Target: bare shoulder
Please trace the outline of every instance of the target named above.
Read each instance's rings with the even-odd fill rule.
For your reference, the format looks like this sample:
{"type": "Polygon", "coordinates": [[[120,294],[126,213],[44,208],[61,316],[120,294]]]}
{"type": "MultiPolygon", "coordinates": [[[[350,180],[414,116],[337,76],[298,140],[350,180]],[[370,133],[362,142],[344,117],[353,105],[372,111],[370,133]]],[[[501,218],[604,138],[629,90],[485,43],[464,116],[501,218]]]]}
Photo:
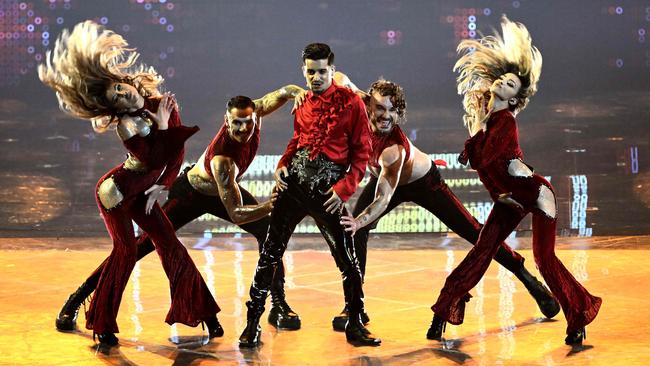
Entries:
{"type": "Polygon", "coordinates": [[[384,149],[381,154],[379,158],[381,164],[385,166],[391,165],[398,161],[404,160],[406,156],[406,150],[403,146],[398,144],[394,144],[384,149]]]}

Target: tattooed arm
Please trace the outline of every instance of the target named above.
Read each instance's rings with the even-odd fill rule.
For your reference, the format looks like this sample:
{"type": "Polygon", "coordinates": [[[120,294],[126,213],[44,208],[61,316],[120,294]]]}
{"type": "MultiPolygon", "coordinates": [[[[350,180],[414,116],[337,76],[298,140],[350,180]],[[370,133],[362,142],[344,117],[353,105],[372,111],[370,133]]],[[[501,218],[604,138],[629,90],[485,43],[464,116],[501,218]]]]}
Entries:
{"type": "Polygon", "coordinates": [[[290,99],[294,98],[304,91],[303,89],[298,86],[289,84],[279,89],[269,93],[258,99],[254,100],[256,108],[255,112],[259,116],[265,116],[273,112],[281,107],[290,99]]]}
{"type": "Polygon", "coordinates": [[[274,202],[276,198],[275,192],[269,201],[263,202],[256,205],[244,205],[242,199],[240,190],[236,180],[238,172],[238,168],[231,158],[219,155],[212,158],[210,163],[214,178],[217,184],[219,196],[233,223],[239,225],[258,220],[269,214],[273,207],[274,202]]]}
{"type": "Polygon", "coordinates": [[[355,218],[351,216],[343,216],[340,223],[345,226],[345,230],[351,232],[353,236],[355,232],[373,222],[385,211],[397,187],[405,160],[406,156],[406,149],[400,145],[392,145],[384,150],[380,156],[379,161],[381,168],[375,193],[375,198],[373,202],[355,218]]]}

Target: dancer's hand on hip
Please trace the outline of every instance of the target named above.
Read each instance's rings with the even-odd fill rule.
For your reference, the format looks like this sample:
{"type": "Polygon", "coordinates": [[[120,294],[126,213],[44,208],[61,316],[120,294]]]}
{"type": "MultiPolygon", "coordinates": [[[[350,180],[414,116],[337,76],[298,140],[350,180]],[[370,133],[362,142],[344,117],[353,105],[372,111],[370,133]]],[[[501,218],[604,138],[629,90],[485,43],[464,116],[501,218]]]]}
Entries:
{"type": "Polygon", "coordinates": [[[275,181],[277,190],[280,192],[286,189],[288,186],[286,182],[283,178],[284,178],[288,177],[289,173],[287,168],[284,166],[282,166],[275,171],[274,176],[275,181]]]}
{"type": "Polygon", "coordinates": [[[325,194],[331,194],[331,197],[322,205],[326,208],[326,212],[331,213],[335,213],[342,210],[344,203],[343,201],[334,190],[332,186],[325,194]]]}
{"type": "Polygon", "coordinates": [[[345,215],[341,217],[340,223],[344,226],[344,230],[354,236],[357,231],[361,228],[361,223],[351,215],[345,215]]]}

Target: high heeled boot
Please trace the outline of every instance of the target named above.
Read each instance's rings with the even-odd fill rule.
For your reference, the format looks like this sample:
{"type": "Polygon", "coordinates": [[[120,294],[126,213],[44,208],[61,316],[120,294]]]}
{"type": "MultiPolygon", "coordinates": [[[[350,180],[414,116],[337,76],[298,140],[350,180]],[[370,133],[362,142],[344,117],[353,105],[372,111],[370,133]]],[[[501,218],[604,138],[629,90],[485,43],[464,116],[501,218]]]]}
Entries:
{"type": "Polygon", "coordinates": [[[443,335],[446,328],[446,321],[440,317],[439,317],[434,314],[430,327],[427,332],[426,339],[441,341],[443,335]]]}
{"type": "Polygon", "coordinates": [[[584,327],[575,331],[568,333],[566,338],[565,339],[565,344],[573,346],[578,346],[582,345],[583,340],[586,339],[586,330],[584,327]]]}

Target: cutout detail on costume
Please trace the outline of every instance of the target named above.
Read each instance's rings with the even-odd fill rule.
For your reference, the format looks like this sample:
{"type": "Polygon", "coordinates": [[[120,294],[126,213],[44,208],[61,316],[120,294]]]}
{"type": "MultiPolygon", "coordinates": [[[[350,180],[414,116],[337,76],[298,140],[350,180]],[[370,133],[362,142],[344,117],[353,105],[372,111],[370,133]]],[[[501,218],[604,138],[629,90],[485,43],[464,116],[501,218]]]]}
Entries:
{"type": "Polygon", "coordinates": [[[537,201],[537,207],[547,215],[551,218],[556,218],[556,206],[554,193],[545,185],[541,185],[539,191],[539,195],[537,201]]]}
{"type": "Polygon", "coordinates": [[[102,205],[105,209],[109,210],[117,206],[124,198],[123,194],[119,190],[113,178],[114,177],[109,177],[100,184],[97,194],[102,205]]]}
{"type": "Polygon", "coordinates": [[[508,172],[511,176],[518,177],[532,177],[533,173],[529,166],[524,163],[519,159],[512,159],[509,163],[508,168],[508,172]]]}

